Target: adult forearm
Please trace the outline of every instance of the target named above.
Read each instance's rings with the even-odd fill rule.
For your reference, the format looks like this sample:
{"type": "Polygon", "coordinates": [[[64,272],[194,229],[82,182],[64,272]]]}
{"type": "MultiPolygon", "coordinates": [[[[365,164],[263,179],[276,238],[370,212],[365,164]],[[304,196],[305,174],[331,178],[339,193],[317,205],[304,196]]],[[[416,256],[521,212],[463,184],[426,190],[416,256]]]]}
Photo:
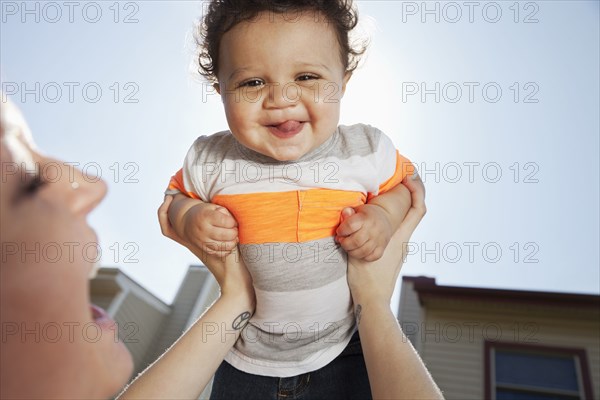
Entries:
{"type": "Polygon", "coordinates": [[[441,392],[431,377],[424,364],[408,339],[402,331],[388,304],[384,303],[361,304],[360,315],[359,332],[374,399],[443,399],[441,392]]]}
{"type": "Polygon", "coordinates": [[[163,355],[136,378],[120,395],[117,399],[197,399],[213,375],[227,353],[238,339],[242,328],[250,317],[254,308],[254,298],[243,294],[220,297],[203,316],[192,325],[163,355]]]}

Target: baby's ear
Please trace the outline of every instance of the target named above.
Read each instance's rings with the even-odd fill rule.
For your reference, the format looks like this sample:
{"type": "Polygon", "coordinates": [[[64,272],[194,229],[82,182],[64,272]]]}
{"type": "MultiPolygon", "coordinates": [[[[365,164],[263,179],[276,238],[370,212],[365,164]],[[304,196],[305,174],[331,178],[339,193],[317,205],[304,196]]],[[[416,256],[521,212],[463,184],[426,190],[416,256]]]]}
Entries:
{"type": "Polygon", "coordinates": [[[352,72],[346,72],[343,79],[342,84],[342,90],[341,92],[343,97],[346,89],[346,86],[352,75],[352,72]]]}

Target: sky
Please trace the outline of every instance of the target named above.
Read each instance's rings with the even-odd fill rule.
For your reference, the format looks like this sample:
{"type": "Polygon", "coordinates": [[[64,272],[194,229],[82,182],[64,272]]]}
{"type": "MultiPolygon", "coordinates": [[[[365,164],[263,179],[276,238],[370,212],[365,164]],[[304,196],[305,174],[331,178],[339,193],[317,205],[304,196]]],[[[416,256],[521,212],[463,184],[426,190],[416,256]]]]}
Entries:
{"type": "MultiPolygon", "coordinates": [[[[402,275],[435,277],[439,285],[600,294],[599,221],[600,10],[598,1],[440,2],[358,1],[361,23],[357,37],[371,40],[368,53],[350,81],[342,105],[340,124],[367,123],[385,131],[402,154],[412,160],[426,185],[428,213],[412,237],[402,275]]],[[[109,195],[88,219],[100,237],[103,265],[118,267],[165,302],[171,303],[189,265],[199,263],[191,253],[161,235],[155,214],[170,176],[179,169],[194,138],[228,128],[219,96],[198,77],[194,63],[194,27],[204,8],[200,1],[71,2],[1,1],[0,56],[2,91],[23,110],[39,147],[48,154],[79,166],[91,177],[99,174],[109,185],[109,195]]]]}

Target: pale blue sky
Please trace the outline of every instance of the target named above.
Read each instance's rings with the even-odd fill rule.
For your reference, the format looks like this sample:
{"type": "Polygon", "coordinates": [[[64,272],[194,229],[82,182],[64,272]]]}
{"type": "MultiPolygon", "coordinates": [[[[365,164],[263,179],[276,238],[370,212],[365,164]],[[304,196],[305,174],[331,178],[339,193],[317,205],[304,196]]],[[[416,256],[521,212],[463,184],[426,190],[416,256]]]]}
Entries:
{"type": "MultiPolygon", "coordinates": [[[[379,127],[391,137],[401,152],[415,162],[426,184],[428,214],[413,237],[415,255],[410,256],[402,274],[435,276],[439,284],[586,293],[600,293],[599,258],[599,2],[590,1],[478,2],[470,9],[462,2],[428,2],[424,11],[422,2],[364,1],[358,3],[363,24],[372,41],[364,66],[355,72],[342,103],[342,123],[364,122],[379,127]]],[[[25,2],[31,13],[24,13],[22,2],[2,1],[0,62],[3,88],[24,111],[40,147],[50,154],[99,172],[109,185],[109,195],[89,219],[101,238],[104,265],[118,266],[166,302],[171,302],[189,264],[197,262],[189,252],[161,236],[155,214],[169,178],[179,167],[190,144],[198,136],[227,128],[219,98],[211,92],[203,96],[203,87],[191,71],[193,47],[190,39],[194,20],[200,16],[202,3],[190,1],[78,2],[71,11],[61,2],[52,7],[43,2],[25,2]],[[93,104],[98,87],[103,91],[93,104]],[[23,96],[23,89],[33,89],[23,96]]]]}

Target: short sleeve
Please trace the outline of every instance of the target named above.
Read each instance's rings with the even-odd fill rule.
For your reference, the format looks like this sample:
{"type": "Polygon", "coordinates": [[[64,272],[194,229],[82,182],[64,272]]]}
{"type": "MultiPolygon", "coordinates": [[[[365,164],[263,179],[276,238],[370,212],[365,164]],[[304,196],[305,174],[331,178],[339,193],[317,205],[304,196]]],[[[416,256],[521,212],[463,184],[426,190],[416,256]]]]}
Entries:
{"type": "Polygon", "coordinates": [[[390,138],[382,133],[376,151],[376,160],[378,185],[378,193],[368,193],[368,200],[378,195],[385,193],[400,183],[405,177],[414,173],[415,169],[410,160],[399,153],[395,148],[390,138]]]}
{"type": "Polygon", "coordinates": [[[203,137],[196,140],[189,150],[185,158],[183,167],[172,176],[165,194],[175,195],[173,194],[181,193],[191,198],[198,199],[207,202],[209,201],[202,179],[197,178],[202,175],[202,165],[199,165],[198,160],[198,149],[202,142],[203,137]]]}

